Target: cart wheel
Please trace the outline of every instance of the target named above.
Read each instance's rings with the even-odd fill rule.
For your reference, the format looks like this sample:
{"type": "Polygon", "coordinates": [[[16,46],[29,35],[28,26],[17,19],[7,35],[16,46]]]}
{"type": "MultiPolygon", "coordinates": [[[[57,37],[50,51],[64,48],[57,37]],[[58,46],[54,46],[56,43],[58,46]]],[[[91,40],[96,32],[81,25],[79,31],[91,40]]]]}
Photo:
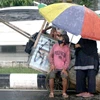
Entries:
{"type": "MultiPolygon", "coordinates": [[[[62,79],[59,74],[59,77],[57,74],[56,77],[54,80],[54,92],[57,93],[61,93],[62,89],[62,79]]],[[[46,86],[45,84],[47,90],[50,91],[49,79],[49,75],[47,75],[46,78],[46,84],[45,82],[46,86]]],[[[68,89],[69,85],[69,79],[67,79],[67,85],[68,83],[67,87],[68,85],[67,89],[68,89]]]]}

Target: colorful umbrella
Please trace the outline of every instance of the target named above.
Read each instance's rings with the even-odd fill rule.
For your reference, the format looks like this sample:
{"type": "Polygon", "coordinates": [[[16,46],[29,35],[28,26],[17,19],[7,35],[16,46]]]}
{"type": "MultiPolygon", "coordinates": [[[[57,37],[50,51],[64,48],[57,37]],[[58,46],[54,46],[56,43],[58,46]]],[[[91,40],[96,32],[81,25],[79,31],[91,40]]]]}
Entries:
{"type": "Polygon", "coordinates": [[[43,7],[40,8],[41,4],[39,6],[38,4],[40,14],[50,23],[51,22],[59,15],[66,9],[76,4],[66,3],[56,3],[54,4],[53,4],[43,7]]]}
{"type": "Polygon", "coordinates": [[[100,24],[100,20],[96,13],[88,8],[84,6],[81,6],[68,3],[58,3],[56,4],[52,4],[40,9],[39,10],[41,14],[48,22],[52,22],[53,24],[59,28],[60,28],[69,32],[75,35],[80,35],[84,38],[86,38],[96,40],[100,40],[100,27],[99,29],[100,24]]]}

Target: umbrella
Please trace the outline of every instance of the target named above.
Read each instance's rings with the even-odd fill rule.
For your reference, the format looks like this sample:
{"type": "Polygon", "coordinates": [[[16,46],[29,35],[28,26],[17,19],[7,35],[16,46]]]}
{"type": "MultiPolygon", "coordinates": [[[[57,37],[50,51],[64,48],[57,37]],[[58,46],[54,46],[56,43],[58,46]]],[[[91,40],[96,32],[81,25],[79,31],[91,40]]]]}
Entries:
{"type": "Polygon", "coordinates": [[[42,7],[40,9],[41,4],[39,5],[38,6],[40,14],[50,23],[51,22],[60,14],[67,8],[71,7],[72,6],[76,4],[66,3],[55,3],[44,7],[42,7]]]}
{"type": "Polygon", "coordinates": [[[57,4],[52,4],[47,6],[40,9],[39,10],[41,14],[48,22],[52,22],[54,26],[55,25],[57,27],[67,31],[75,35],[80,35],[84,38],[86,38],[96,40],[100,40],[100,27],[99,29],[100,24],[100,20],[98,16],[95,12],[84,6],[77,5],[68,3],[55,3],[57,4]]]}

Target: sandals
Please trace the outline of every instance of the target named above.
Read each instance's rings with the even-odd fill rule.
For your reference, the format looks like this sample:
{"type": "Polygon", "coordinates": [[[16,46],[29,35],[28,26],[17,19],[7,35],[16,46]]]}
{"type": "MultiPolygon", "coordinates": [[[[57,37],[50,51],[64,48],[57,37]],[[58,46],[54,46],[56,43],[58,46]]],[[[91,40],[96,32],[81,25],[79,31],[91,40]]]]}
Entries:
{"type": "Polygon", "coordinates": [[[95,96],[94,95],[90,93],[88,93],[82,96],[82,97],[86,98],[91,97],[95,96]]]}
{"type": "Polygon", "coordinates": [[[64,98],[68,98],[69,96],[65,93],[63,93],[62,96],[64,98]]]}
{"type": "MultiPolygon", "coordinates": [[[[63,93],[62,96],[64,98],[68,98],[69,96],[65,93],[63,93]]],[[[49,98],[54,98],[54,94],[52,93],[50,93],[49,96],[49,98]]]]}
{"type": "Polygon", "coordinates": [[[75,95],[78,96],[76,97],[82,96],[86,94],[87,94],[87,92],[83,92],[75,95]]]}
{"type": "Polygon", "coordinates": [[[50,93],[49,96],[50,98],[54,98],[54,94],[52,93],[50,93]]]}

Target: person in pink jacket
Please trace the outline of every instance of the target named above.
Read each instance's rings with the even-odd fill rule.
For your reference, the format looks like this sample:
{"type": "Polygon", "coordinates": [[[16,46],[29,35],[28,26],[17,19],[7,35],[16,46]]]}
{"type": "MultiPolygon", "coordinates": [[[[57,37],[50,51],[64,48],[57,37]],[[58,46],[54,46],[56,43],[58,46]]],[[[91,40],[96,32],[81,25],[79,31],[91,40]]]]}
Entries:
{"type": "Polygon", "coordinates": [[[49,78],[50,92],[49,97],[54,97],[54,82],[55,74],[58,72],[56,71],[61,71],[61,74],[60,74],[62,78],[62,87],[63,85],[62,95],[65,99],[66,98],[69,96],[66,94],[67,84],[67,79],[68,75],[67,71],[70,63],[70,49],[68,43],[69,45],[69,36],[68,38],[67,33],[63,31],[63,32],[67,34],[59,34],[58,35],[58,43],[54,44],[51,50],[50,51],[49,55],[48,59],[49,57],[50,67],[50,71],[49,76],[50,80],[49,78]]]}

